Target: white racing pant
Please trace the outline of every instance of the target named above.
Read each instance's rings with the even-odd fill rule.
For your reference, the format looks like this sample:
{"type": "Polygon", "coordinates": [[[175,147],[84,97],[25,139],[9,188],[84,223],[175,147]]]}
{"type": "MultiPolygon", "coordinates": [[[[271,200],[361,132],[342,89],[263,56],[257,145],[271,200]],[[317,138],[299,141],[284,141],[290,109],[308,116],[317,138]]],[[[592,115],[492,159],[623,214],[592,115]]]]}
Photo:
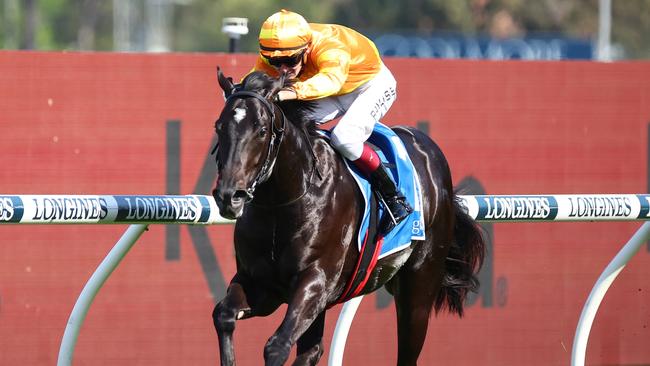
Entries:
{"type": "Polygon", "coordinates": [[[383,64],[380,72],[373,78],[350,93],[338,96],[332,96],[315,100],[316,107],[310,115],[317,123],[325,123],[342,116],[332,131],[331,141],[334,148],[351,161],[357,160],[361,156],[364,142],[369,138],[374,126],[387,112],[396,98],[396,81],[389,69],[383,64]]]}

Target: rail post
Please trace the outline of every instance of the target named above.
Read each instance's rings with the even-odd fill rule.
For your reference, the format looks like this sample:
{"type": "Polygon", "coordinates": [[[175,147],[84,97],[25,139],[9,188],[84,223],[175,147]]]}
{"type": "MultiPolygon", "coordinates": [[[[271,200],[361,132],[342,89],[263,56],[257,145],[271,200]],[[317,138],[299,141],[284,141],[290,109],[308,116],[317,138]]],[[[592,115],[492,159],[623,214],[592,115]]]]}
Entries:
{"type": "Polygon", "coordinates": [[[640,248],[650,237],[650,222],[645,222],[636,232],[608,265],[599,277],[588,298],[583,308],[577,327],[573,342],[571,366],[582,366],[585,364],[586,352],[589,334],[598,309],[608,289],[618,275],[640,248]]]}
{"type": "Polygon", "coordinates": [[[128,228],[97,268],[84,287],[73,308],[66,326],[60,347],[57,364],[57,366],[68,366],[72,364],[74,350],[80,329],[83,323],[87,313],[95,297],[105,282],[135,243],[149,226],[146,224],[132,224],[128,228]]]}

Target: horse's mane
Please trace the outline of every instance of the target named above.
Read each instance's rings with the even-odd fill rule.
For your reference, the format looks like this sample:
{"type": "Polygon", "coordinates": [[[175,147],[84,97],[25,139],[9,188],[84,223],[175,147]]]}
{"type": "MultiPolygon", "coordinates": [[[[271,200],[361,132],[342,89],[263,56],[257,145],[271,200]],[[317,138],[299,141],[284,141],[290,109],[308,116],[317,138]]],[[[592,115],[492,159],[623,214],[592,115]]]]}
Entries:
{"type": "MultiPolygon", "coordinates": [[[[269,100],[283,88],[289,87],[293,84],[293,80],[286,78],[282,75],[278,78],[274,78],[262,72],[254,71],[247,75],[239,86],[240,90],[245,90],[259,93],[269,100]]],[[[288,120],[297,127],[302,129],[311,135],[316,135],[318,130],[316,122],[309,117],[315,106],[315,102],[300,100],[281,101],[277,104],[282,110],[288,120]]]]}

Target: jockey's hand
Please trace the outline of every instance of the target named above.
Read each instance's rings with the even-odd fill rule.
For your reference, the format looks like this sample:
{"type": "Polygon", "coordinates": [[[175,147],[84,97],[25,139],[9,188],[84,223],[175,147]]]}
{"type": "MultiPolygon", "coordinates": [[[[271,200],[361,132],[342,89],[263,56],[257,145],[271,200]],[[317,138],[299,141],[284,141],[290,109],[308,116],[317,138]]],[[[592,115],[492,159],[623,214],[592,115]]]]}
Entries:
{"type": "Polygon", "coordinates": [[[297,95],[295,91],[291,89],[281,89],[276,95],[275,100],[279,102],[280,101],[293,100],[297,99],[297,95]]]}

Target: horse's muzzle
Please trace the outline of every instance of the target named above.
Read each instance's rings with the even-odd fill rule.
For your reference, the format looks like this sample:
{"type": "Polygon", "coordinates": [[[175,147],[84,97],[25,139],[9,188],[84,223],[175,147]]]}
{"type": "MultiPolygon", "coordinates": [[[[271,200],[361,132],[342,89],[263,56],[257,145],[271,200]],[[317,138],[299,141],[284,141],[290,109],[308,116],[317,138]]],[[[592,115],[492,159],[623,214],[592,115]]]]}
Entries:
{"type": "Polygon", "coordinates": [[[234,220],[241,216],[243,212],[244,204],[250,200],[250,194],[245,190],[239,189],[239,190],[215,188],[212,193],[219,210],[220,215],[224,218],[234,220]]]}

